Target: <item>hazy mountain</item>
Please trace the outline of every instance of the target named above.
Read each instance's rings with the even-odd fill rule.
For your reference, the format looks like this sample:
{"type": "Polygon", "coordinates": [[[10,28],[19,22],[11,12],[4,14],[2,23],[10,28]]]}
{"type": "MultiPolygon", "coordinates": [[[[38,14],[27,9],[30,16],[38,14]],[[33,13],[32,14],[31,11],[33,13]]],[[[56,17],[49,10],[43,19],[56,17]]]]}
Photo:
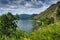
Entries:
{"type": "Polygon", "coordinates": [[[21,14],[20,16],[19,14],[19,19],[24,19],[22,20],[27,19],[28,19],[32,18],[38,14],[27,15],[29,14],[21,14]]]}

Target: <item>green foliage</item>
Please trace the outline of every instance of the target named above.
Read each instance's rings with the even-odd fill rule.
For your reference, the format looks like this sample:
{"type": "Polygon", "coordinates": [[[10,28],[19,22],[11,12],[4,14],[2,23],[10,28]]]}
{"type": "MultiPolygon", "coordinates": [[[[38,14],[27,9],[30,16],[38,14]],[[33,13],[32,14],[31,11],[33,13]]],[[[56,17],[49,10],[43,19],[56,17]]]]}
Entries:
{"type": "Polygon", "coordinates": [[[46,18],[41,20],[45,26],[47,24],[48,25],[52,23],[54,23],[54,18],[46,18]]]}
{"type": "Polygon", "coordinates": [[[9,36],[11,32],[16,30],[17,26],[15,23],[16,22],[12,22],[17,19],[15,16],[8,12],[8,14],[4,14],[1,16],[0,17],[0,32],[5,35],[9,36]]]}
{"type": "Polygon", "coordinates": [[[2,14],[4,15],[0,16],[0,40],[23,40],[24,36],[26,36],[26,34],[22,31],[17,29],[16,30],[17,26],[15,22],[15,20],[17,20],[19,16],[17,15],[13,15],[9,12],[6,14],[2,14]]]}
{"type": "Polygon", "coordinates": [[[60,22],[56,22],[58,23],[51,24],[40,28],[34,32],[29,35],[31,36],[29,36],[31,40],[60,40],[60,22]]]}
{"type": "Polygon", "coordinates": [[[50,25],[50,24],[54,23],[54,18],[50,17],[52,18],[46,18],[39,21],[37,20],[39,22],[34,21],[34,25],[32,26],[35,26],[31,29],[35,30],[38,29],[38,28],[46,25],[50,25]]]}
{"type": "Polygon", "coordinates": [[[10,33],[13,33],[9,35],[11,36],[1,35],[0,36],[0,40],[23,40],[24,36],[25,35],[23,31],[17,30],[10,33]]]}

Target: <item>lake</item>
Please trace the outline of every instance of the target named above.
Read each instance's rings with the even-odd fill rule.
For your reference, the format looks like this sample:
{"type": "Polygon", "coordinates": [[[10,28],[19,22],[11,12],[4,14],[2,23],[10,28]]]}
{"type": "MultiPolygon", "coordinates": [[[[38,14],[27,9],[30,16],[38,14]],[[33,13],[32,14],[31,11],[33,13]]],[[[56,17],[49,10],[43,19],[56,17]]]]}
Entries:
{"type": "Polygon", "coordinates": [[[25,31],[27,33],[33,32],[32,31],[33,25],[33,21],[31,20],[18,20],[18,23],[17,23],[20,30],[25,31]]]}

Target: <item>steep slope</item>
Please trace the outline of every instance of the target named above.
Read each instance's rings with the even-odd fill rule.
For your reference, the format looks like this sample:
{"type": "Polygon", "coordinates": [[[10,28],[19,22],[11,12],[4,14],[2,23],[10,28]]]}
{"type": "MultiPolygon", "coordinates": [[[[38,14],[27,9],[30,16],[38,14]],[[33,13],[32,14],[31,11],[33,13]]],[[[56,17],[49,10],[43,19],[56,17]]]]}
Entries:
{"type": "Polygon", "coordinates": [[[51,5],[48,9],[36,16],[34,18],[35,22],[34,20],[35,23],[34,24],[33,30],[35,30],[44,25],[48,25],[53,23],[59,20],[60,20],[60,1],[55,4],[51,5]]]}
{"type": "Polygon", "coordinates": [[[34,17],[34,19],[39,20],[46,18],[46,17],[49,18],[53,17],[54,19],[58,18],[56,16],[57,12],[60,8],[59,9],[60,3],[60,1],[55,4],[51,5],[48,9],[41,13],[37,16],[34,17]]]}
{"type": "Polygon", "coordinates": [[[56,23],[45,26],[40,28],[34,32],[29,35],[31,36],[29,36],[31,40],[60,40],[60,22],[56,22],[56,23]]]}

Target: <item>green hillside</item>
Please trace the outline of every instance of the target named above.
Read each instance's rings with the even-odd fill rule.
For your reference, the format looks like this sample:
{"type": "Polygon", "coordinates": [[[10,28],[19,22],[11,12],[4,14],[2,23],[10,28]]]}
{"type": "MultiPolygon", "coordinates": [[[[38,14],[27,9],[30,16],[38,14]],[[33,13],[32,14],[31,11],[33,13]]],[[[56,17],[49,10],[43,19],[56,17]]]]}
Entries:
{"type": "Polygon", "coordinates": [[[36,21],[34,21],[35,23],[33,29],[34,31],[34,29],[38,29],[40,27],[44,25],[44,26],[47,25],[51,24],[59,20],[60,20],[60,1],[58,2],[57,3],[52,5],[43,12],[39,14],[39,15],[34,17],[33,19],[36,21]]]}
{"type": "Polygon", "coordinates": [[[47,17],[47,18],[56,17],[57,12],[60,8],[59,9],[60,5],[60,2],[56,2],[58,3],[52,5],[48,8],[46,9],[48,10],[46,10],[38,15],[39,16],[35,16],[34,19],[39,20],[43,19],[47,17]]]}
{"type": "Polygon", "coordinates": [[[56,23],[45,26],[40,28],[34,32],[30,34],[30,39],[33,40],[60,40],[60,22],[56,22],[56,23]]]}

